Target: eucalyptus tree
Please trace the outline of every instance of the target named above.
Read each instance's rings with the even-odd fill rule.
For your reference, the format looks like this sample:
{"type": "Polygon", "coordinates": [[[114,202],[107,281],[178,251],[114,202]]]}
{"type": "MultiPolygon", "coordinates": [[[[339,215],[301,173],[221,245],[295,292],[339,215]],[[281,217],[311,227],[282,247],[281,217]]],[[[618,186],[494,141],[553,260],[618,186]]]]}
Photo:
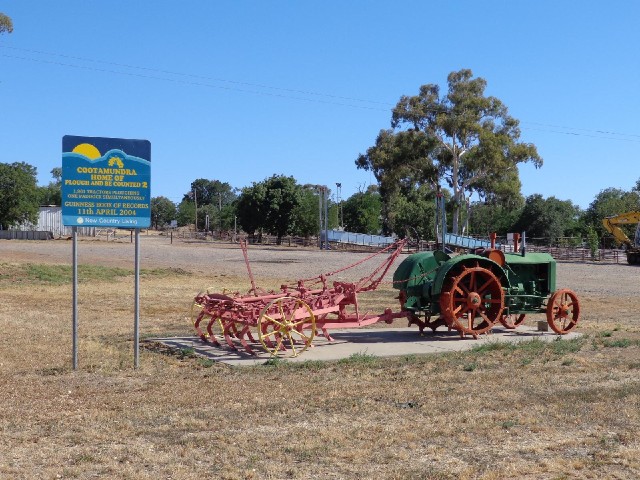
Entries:
{"type": "Polygon", "coordinates": [[[484,95],[487,83],[483,78],[473,78],[472,70],[464,69],[448,75],[448,91],[442,95],[437,84],[421,85],[418,95],[401,97],[392,112],[391,129],[381,131],[374,146],[356,160],[357,167],[373,171],[381,185],[381,194],[385,194],[383,186],[394,181],[414,186],[426,184],[434,188],[444,181],[452,190],[453,214],[453,232],[458,234],[461,209],[473,192],[490,196],[500,185],[509,184],[512,191],[519,190],[518,163],[531,162],[538,168],[544,163],[533,144],[520,142],[519,121],[509,115],[507,108],[498,98],[484,95]]]}
{"type": "Polygon", "coordinates": [[[13,24],[11,18],[9,17],[5,14],[1,12],[0,13],[0,34],[5,33],[12,33],[13,31],[13,24]]]}

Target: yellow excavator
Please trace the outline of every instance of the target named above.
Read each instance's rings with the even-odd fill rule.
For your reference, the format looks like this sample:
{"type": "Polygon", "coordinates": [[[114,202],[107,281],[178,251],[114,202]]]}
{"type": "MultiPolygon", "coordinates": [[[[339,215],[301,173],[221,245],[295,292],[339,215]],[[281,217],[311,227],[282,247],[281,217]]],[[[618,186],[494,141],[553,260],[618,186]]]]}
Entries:
{"type": "Polygon", "coordinates": [[[604,218],[603,223],[606,230],[613,235],[615,239],[625,247],[627,256],[627,260],[630,265],[640,264],[640,212],[629,212],[604,218]],[[632,242],[619,225],[628,225],[630,224],[637,224],[634,241],[632,242]]]}

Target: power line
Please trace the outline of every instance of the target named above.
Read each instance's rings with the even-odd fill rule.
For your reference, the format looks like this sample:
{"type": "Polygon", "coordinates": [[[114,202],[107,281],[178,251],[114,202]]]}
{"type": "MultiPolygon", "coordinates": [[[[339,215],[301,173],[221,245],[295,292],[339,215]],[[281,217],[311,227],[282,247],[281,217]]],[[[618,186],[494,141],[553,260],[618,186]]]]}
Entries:
{"type": "MultiPolygon", "coordinates": [[[[134,69],[158,73],[185,77],[233,84],[280,91],[299,94],[330,98],[355,102],[368,103],[389,106],[394,106],[387,102],[356,98],[296,89],[285,88],[247,82],[238,81],[221,78],[153,68],[93,59],[50,52],[22,48],[0,44],[0,47],[26,52],[59,57],[73,60],[77,60],[96,63],[124,68],[134,69]]],[[[21,59],[37,61],[37,59],[29,59],[22,57],[15,57],[21,59]]],[[[72,65],[80,68],[80,66],[72,65]]]]}
{"type": "MultiPolygon", "coordinates": [[[[363,109],[373,111],[388,111],[397,105],[391,103],[310,91],[272,86],[193,74],[100,60],[57,53],[16,47],[0,43],[0,48],[4,48],[37,54],[107,65],[123,68],[176,76],[187,78],[179,79],[140,73],[115,70],[35,58],[4,54],[0,56],[26,61],[99,72],[181,84],[279,98],[315,103],[363,109]],[[330,100],[324,100],[320,98],[308,98],[281,93],[268,92],[214,84],[191,80],[188,78],[220,82],[236,85],[278,91],[298,95],[308,95],[314,97],[323,97],[330,100]],[[379,107],[340,102],[343,101],[373,104],[379,107]]],[[[600,130],[596,130],[525,121],[519,120],[521,129],[566,135],[619,141],[640,142],[640,134],[631,134],[600,130]],[[543,128],[528,127],[525,125],[536,125],[543,128]]],[[[427,108],[427,110],[438,112],[446,112],[442,109],[427,108]]]]}
{"type": "Polygon", "coordinates": [[[384,109],[362,105],[350,104],[326,100],[300,97],[296,97],[289,95],[236,88],[193,81],[160,77],[138,73],[112,70],[94,67],[66,63],[49,60],[30,58],[4,54],[0,54],[2,57],[60,66],[120,75],[171,82],[181,84],[225,90],[279,98],[291,99],[300,101],[340,106],[369,110],[388,111],[388,109],[384,109]]]}
{"type": "MultiPolygon", "coordinates": [[[[581,128],[553,125],[546,124],[534,122],[519,122],[533,125],[537,125],[552,128],[558,128],[568,130],[575,130],[594,133],[608,135],[612,135],[633,137],[640,138],[640,134],[631,134],[621,133],[599,130],[593,130],[581,128]]],[[[555,132],[558,133],[572,133],[570,132],[555,132]]],[[[597,138],[602,138],[601,136],[597,138]]]]}

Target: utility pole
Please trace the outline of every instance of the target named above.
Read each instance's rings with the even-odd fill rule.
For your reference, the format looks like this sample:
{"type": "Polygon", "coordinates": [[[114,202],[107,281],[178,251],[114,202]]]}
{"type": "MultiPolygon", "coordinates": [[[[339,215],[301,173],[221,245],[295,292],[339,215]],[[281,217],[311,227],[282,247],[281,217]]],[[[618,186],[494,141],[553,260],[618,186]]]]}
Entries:
{"type": "Polygon", "coordinates": [[[222,230],[222,221],[221,212],[222,208],[221,199],[221,192],[218,193],[219,201],[219,231],[221,236],[222,230]]]}
{"type": "Polygon", "coordinates": [[[328,227],[328,203],[329,197],[328,193],[328,189],[325,185],[324,190],[324,210],[325,232],[325,250],[329,250],[328,227]]]}
{"type": "Polygon", "coordinates": [[[337,225],[341,230],[342,228],[342,223],[341,218],[343,221],[342,215],[341,194],[341,183],[337,182],[336,184],[337,190],[336,189],[337,209],[336,207],[337,213],[337,225]]]}
{"type": "Polygon", "coordinates": [[[319,203],[319,220],[318,227],[319,225],[318,236],[318,248],[322,250],[322,240],[323,218],[323,197],[324,195],[322,186],[318,185],[317,188],[319,203]]]}
{"type": "Polygon", "coordinates": [[[194,195],[195,211],[195,230],[196,234],[198,230],[197,227],[197,218],[198,220],[197,213],[197,191],[195,187],[193,191],[194,195]]]}
{"type": "Polygon", "coordinates": [[[321,250],[323,248],[322,238],[324,229],[324,249],[329,249],[328,234],[328,202],[329,196],[328,187],[326,186],[317,185],[316,188],[318,193],[319,203],[319,224],[318,245],[321,250]]]}

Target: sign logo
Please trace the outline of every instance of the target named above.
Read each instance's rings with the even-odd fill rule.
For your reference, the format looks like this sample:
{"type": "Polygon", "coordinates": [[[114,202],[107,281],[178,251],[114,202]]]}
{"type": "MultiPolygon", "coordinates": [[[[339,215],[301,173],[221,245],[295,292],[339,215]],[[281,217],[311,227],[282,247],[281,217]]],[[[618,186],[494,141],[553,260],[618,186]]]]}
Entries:
{"type": "Polygon", "coordinates": [[[143,140],[134,140],[93,137],[64,136],[63,140],[62,163],[62,214],[63,224],[69,226],[87,226],[133,228],[145,228],[151,225],[150,194],[150,142],[143,140]]]}

